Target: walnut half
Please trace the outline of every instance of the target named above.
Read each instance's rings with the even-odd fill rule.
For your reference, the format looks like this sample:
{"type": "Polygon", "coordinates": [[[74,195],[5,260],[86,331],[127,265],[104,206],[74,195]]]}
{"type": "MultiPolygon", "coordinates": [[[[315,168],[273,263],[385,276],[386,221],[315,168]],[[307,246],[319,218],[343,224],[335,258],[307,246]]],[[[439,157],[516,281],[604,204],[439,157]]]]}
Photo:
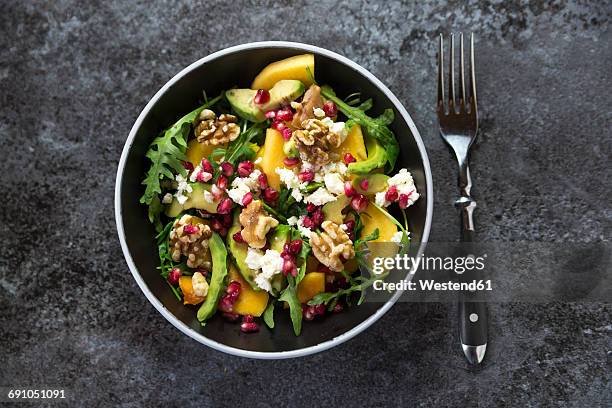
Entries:
{"type": "Polygon", "coordinates": [[[169,248],[172,258],[175,262],[179,262],[182,255],[187,257],[186,263],[188,267],[193,268],[204,267],[210,259],[208,245],[208,239],[212,236],[212,232],[209,226],[198,221],[202,220],[187,214],[174,222],[172,229],[169,235],[169,248]]]}
{"type": "Polygon", "coordinates": [[[266,235],[271,229],[276,227],[279,223],[277,220],[270,216],[268,214],[264,209],[261,200],[253,200],[247,207],[243,209],[239,217],[240,223],[243,227],[241,234],[243,239],[253,248],[263,248],[266,243],[266,235]]]}
{"type": "Polygon", "coordinates": [[[229,114],[221,114],[218,118],[214,112],[208,109],[204,109],[199,115],[196,123],[195,132],[198,142],[207,145],[219,145],[227,143],[236,139],[240,133],[240,127],[235,123],[237,119],[236,116],[229,114]]]}
{"type": "Polygon", "coordinates": [[[329,127],[321,120],[316,119],[307,119],[302,124],[302,129],[294,131],[292,137],[299,152],[302,160],[313,164],[317,166],[325,165],[334,159],[332,150],[340,146],[342,141],[339,135],[330,131],[329,127]]]}
{"type": "Polygon", "coordinates": [[[313,234],[310,239],[310,243],[315,257],[332,271],[339,272],[343,270],[343,263],[355,256],[353,244],[346,232],[341,229],[339,225],[329,221],[324,221],[321,226],[324,232],[320,234],[313,234]]]}

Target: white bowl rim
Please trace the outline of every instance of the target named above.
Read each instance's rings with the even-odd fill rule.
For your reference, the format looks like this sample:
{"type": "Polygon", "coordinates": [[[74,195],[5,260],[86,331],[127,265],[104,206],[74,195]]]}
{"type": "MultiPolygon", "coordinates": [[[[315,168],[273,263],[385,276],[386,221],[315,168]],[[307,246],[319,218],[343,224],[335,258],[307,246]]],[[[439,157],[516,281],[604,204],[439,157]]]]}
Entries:
{"type": "Polygon", "coordinates": [[[302,43],[282,41],[262,41],[241,44],[220,50],[198,60],[183,69],[167,82],[150,100],[139,115],[130,132],[124,146],[118,166],[115,189],[115,219],[121,248],[129,268],[139,287],[153,306],[173,325],[182,332],[195,340],[216,350],[237,356],[261,359],[282,359],[306,356],[326,350],[349,340],[369,327],[386,313],[402,294],[404,291],[398,291],[372,315],[358,325],[334,338],[309,347],[287,351],[269,352],[251,351],[228,346],[208,338],[197,332],[174,316],[149,289],[134,263],[126,243],[121,210],[121,182],[126,161],[137,131],[148,113],[158,100],[171,86],[188,73],[201,65],[226,55],[246,50],[264,48],[289,48],[319,54],[340,62],[359,72],[378,88],[383,91],[408,125],[417,144],[425,172],[427,205],[425,225],[417,255],[422,256],[428,240],[431,226],[433,210],[433,183],[430,165],[422,138],[411,117],[398,99],[380,80],[367,70],[351,60],[334,52],[320,47],[302,43]]]}

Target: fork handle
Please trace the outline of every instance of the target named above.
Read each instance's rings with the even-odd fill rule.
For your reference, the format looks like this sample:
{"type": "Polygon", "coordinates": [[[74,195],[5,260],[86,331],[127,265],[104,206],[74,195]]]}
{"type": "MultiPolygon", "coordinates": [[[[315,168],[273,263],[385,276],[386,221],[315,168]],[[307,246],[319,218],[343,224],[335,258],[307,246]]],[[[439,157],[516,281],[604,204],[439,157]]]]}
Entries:
{"type": "MultiPolygon", "coordinates": [[[[465,356],[471,364],[478,364],[483,360],[486,349],[488,336],[488,309],[486,303],[475,301],[475,294],[468,292],[462,292],[459,298],[458,311],[460,338],[465,356]]],[[[474,229],[473,212],[477,205],[475,200],[470,196],[472,184],[469,168],[467,161],[460,163],[459,180],[460,196],[455,203],[460,209],[461,215],[461,241],[467,244],[465,249],[466,255],[473,255],[473,249],[471,244],[474,240],[474,229]]]]}

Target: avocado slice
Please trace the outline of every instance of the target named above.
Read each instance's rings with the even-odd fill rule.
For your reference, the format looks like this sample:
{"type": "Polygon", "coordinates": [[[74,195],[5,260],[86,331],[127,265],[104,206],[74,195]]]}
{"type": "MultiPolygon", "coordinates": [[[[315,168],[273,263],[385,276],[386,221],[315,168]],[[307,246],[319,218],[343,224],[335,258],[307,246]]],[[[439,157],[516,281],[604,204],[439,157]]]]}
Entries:
{"type": "Polygon", "coordinates": [[[182,212],[192,208],[201,209],[211,213],[216,213],[219,201],[215,200],[208,202],[204,197],[204,192],[206,191],[210,192],[211,186],[212,185],[199,183],[190,183],[193,192],[189,193],[187,201],[181,205],[174,197],[171,204],[168,205],[165,212],[168,217],[173,218],[178,216],[182,212]]]}
{"type": "Polygon", "coordinates": [[[253,122],[262,122],[267,119],[265,117],[265,112],[278,108],[291,102],[303,94],[305,90],[303,83],[298,80],[280,80],[269,91],[270,95],[270,99],[267,103],[260,105],[255,105],[254,100],[257,90],[249,89],[231,89],[226,92],[226,97],[237,114],[243,118],[253,122]]]}
{"type": "Polygon", "coordinates": [[[212,262],[212,271],[208,293],[204,301],[197,312],[197,318],[201,323],[213,316],[217,309],[217,305],[221,297],[225,278],[228,269],[226,264],[227,252],[222,238],[214,231],[209,241],[209,247],[211,252],[212,262]]]}
{"type": "Polygon", "coordinates": [[[368,175],[355,177],[352,183],[357,192],[361,194],[368,195],[373,195],[379,192],[383,191],[387,189],[387,182],[390,176],[380,173],[375,173],[368,175]],[[364,179],[368,179],[368,190],[363,190],[360,184],[364,179]]]}
{"type": "MultiPolygon", "coordinates": [[[[276,229],[271,237],[269,238],[270,242],[270,249],[274,250],[280,253],[282,253],[284,245],[289,241],[290,228],[284,225],[279,225],[276,229]]],[[[279,293],[284,289],[287,284],[286,278],[282,273],[274,276],[271,281],[271,285],[275,293],[279,293]]]]}
{"type": "Polygon", "coordinates": [[[348,172],[354,174],[367,174],[377,168],[384,166],[387,160],[387,154],[385,150],[376,139],[366,136],[365,142],[367,150],[368,156],[366,160],[355,162],[348,165],[348,172]]]}
{"type": "Polygon", "coordinates": [[[234,215],[232,225],[228,231],[226,240],[227,246],[231,255],[234,259],[239,271],[242,276],[250,285],[253,289],[258,291],[262,289],[255,284],[255,278],[257,274],[257,270],[254,270],[248,267],[246,263],[246,259],[248,248],[247,244],[237,242],[233,239],[233,235],[241,230],[241,226],[239,220],[239,216],[240,210],[237,210],[234,215]]]}
{"type": "Polygon", "coordinates": [[[322,210],[325,216],[325,219],[329,220],[339,225],[343,223],[345,216],[342,212],[350,203],[350,199],[346,195],[342,194],[338,196],[336,200],[324,204],[322,210]]]}

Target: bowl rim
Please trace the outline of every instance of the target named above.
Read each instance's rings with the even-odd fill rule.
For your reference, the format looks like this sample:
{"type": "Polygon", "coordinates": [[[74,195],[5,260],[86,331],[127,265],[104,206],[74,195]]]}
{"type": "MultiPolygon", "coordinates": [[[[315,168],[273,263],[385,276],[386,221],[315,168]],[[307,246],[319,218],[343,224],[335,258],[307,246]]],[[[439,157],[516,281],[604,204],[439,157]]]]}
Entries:
{"type": "Polygon", "coordinates": [[[149,289],[133,260],[126,242],[121,209],[121,183],[128,154],[133,144],[134,138],[144,119],[163,94],[175,83],[192,70],[204,64],[226,55],[252,49],[269,48],[286,48],[323,55],[344,64],[360,73],[386,95],[407,124],[415,140],[422,159],[425,177],[427,203],[425,224],[417,255],[421,257],[427,244],[431,227],[433,211],[433,183],[430,165],[425,147],[419,132],[411,117],[397,97],[375,76],[360,65],[345,57],[327,49],[305,43],[282,41],[261,41],[236,45],[214,52],[194,62],[176,74],[158,90],[142,110],[131,129],[122,151],[116,175],[114,204],[115,208],[115,221],[123,255],[136,282],[149,301],[163,317],[179,330],[200,343],[222,352],[237,356],[261,359],[282,359],[306,356],[326,350],[345,342],[364,331],[385,314],[404,292],[399,290],[373,314],[356,326],[338,336],[315,345],[295,350],[266,352],[246,350],[226,345],[208,338],[197,332],[174,316],[149,289]]]}

